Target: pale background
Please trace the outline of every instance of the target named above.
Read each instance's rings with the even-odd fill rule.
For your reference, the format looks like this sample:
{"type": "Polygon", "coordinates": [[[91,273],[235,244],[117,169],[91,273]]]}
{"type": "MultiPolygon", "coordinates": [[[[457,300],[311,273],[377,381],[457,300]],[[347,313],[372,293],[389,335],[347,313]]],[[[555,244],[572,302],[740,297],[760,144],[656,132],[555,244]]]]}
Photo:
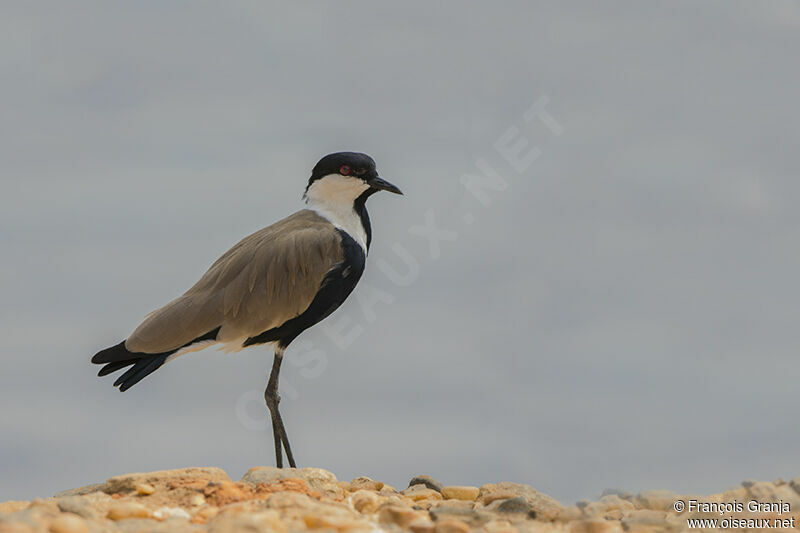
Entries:
{"type": "Polygon", "coordinates": [[[373,3],[153,2],[3,2],[0,12],[0,234],[2,297],[0,305],[0,500],[42,496],[125,472],[192,466],[221,466],[236,479],[253,465],[273,464],[271,435],[257,428],[271,355],[257,348],[230,357],[209,350],[174,361],[123,395],[95,376],[91,354],[124,338],[145,314],[188,288],[236,240],[296,210],[312,165],[323,154],[344,149],[368,152],[407,196],[378,195],[369,201],[375,237],[362,287],[329,321],[351,336],[346,341],[318,326],[288,351],[282,408],[299,463],[333,470],[342,480],[365,474],[403,488],[414,473],[428,473],[448,484],[478,484],[504,480],[525,482],[566,502],[597,495],[606,487],[709,493],[743,481],[800,475],[797,383],[800,376],[798,215],[800,122],[800,9],[796,2],[405,2],[389,7],[373,3]],[[461,185],[461,176],[475,172],[478,157],[489,162],[507,184],[483,205],[461,185]],[[542,154],[518,173],[493,146],[512,127],[542,154]],[[451,234],[432,248],[413,226],[424,226],[426,213],[451,234]],[[552,123],[524,120],[523,113],[543,97],[552,123]],[[400,287],[388,271],[408,272],[398,248],[417,265],[400,287]],[[369,308],[362,303],[376,294],[383,299],[369,308]]]}

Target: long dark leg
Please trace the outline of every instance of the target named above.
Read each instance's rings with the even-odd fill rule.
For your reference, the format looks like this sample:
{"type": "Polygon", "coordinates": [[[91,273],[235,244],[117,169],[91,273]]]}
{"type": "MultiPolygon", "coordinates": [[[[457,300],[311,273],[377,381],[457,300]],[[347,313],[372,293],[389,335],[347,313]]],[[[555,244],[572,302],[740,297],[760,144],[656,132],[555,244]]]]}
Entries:
{"type": "Polygon", "coordinates": [[[279,374],[283,356],[283,348],[277,348],[275,352],[273,364],[265,394],[265,400],[271,416],[276,458],[276,467],[283,468],[282,451],[281,445],[285,448],[286,454],[290,467],[296,467],[286,431],[278,408],[280,397],[278,390],[279,374]]]}

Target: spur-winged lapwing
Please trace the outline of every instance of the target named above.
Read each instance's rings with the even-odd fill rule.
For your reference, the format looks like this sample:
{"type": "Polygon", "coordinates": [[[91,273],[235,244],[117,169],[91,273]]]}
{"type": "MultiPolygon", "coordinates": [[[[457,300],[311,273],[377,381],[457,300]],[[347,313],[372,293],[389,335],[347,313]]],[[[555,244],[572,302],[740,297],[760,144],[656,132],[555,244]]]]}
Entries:
{"type": "Polygon", "coordinates": [[[362,153],[343,152],[326,155],[314,167],[304,195],[308,207],[243,239],[218,259],[194,286],[181,296],[149,314],[127,339],[94,355],[91,362],[104,365],[97,375],[102,376],[130,366],[113,384],[125,391],[169,361],[183,354],[217,344],[225,351],[235,352],[252,345],[274,344],[274,360],[265,393],[266,404],[271,416],[277,466],[283,467],[282,450],[283,445],[290,467],[296,467],[279,409],[278,385],[281,362],[287,346],[305,330],[328,316],[343,303],[360,279],[371,240],[371,227],[365,203],[372,194],[381,190],[402,194],[396,186],[380,178],[373,159],[362,153]]]}

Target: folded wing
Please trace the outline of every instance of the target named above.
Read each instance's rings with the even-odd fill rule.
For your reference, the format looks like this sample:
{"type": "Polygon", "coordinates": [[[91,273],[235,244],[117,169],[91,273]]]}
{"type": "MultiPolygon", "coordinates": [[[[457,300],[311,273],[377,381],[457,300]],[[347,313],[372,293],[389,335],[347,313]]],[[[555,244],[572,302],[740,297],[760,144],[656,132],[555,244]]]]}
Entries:
{"type": "Polygon", "coordinates": [[[299,315],[310,305],[328,271],[343,261],[340,235],[328,221],[313,211],[302,210],[243,239],[216,261],[196,284],[180,297],[148,315],[125,342],[125,347],[131,352],[160,353],[177,349],[219,327],[217,341],[226,342],[257,335],[299,315]]]}

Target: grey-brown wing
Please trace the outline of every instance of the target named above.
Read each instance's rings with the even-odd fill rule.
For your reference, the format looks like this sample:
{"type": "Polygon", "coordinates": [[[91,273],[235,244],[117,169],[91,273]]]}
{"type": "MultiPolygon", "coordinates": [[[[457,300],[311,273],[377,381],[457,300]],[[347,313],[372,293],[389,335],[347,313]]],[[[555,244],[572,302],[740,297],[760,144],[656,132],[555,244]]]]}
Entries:
{"type": "Polygon", "coordinates": [[[126,341],[126,348],[133,352],[160,353],[177,349],[219,327],[218,340],[223,341],[256,335],[299,315],[310,305],[328,271],[343,260],[340,235],[330,223],[313,211],[303,210],[243,239],[216,261],[196,284],[181,296],[147,316],[126,341]]]}

